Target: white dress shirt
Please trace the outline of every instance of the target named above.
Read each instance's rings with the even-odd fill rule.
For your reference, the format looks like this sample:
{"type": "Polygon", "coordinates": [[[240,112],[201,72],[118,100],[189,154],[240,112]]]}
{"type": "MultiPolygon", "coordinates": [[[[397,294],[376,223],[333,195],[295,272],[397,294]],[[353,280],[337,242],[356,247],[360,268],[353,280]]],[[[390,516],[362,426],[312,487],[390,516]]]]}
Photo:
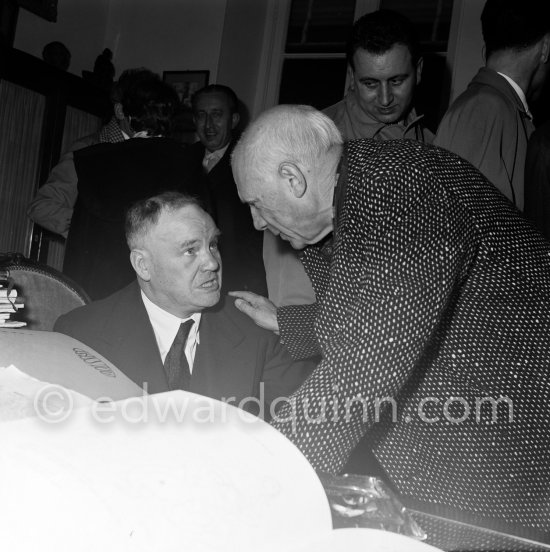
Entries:
{"type": "Polygon", "coordinates": [[[229,142],[226,146],[213,152],[206,150],[203,159],[202,163],[203,167],[207,173],[215,166],[224,155],[227,150],[229,146],[229,142]]]}
{"type": "Polygon", "coordinates": [[[141,289],[141,294],[143,302],[153,328],[156,340],[163,364],[181,324],[187,320],[192,319],[194,323],[190,330],[185,347],[185,353],[189,366],[191,374],[192,372],[196,349],[197,345],[200,343],[199,328],[201,317],[201,313],[195,313],[190,317],[185,319],[181,319],[164,310],[152,302],[141,289]]]}
{"type": "Polygon", "coordinates": [[[519,85],[515,81],[505,74],[500,72],[496,72],[500,75],[510,84],[516,93],[519,97],[522,103],[527,114],[532,121],[533,117],[529,109],[525,93],[523,91],[519,85]]]}

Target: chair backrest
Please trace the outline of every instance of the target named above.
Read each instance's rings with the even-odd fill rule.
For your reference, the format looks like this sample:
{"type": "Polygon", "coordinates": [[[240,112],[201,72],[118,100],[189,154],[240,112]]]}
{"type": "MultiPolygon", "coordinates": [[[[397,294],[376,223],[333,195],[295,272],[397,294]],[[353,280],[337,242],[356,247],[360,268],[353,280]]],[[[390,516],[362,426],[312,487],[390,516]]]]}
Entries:
{"type": "Polygon", "coordinates": [[[27,322],[27,329],[52,331],[55,322],[59,316],[90,302],[90,298],[80,286],[62,273],[46,265],[28,260],[20,254],[0,254],[0,268],[7,270],[19,297],[23,297],[24,307],[11,317],[27,322]]]}

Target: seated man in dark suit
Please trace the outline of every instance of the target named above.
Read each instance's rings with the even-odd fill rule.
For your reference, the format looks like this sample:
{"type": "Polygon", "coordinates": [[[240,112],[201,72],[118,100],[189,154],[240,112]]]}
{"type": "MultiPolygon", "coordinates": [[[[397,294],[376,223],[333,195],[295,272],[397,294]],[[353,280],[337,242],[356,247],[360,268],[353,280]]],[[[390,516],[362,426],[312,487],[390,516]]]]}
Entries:
{"type": "Polygon", "coordinates": [[[221,278],[221,262],[218,244],[219,231],[212,219],[193,198],[177,192],[167,192],[138,202],[129,209],[126,218],[126,231],[132,265],[138,280],[107,298],[77,309],[59,318],[54,329],[82,341],[104,356],[150,394],[181,388],[218,399],[235,397],[234,405],[248,397],[262,397],[268,406],[277,396],[286,397],[303,381],[312,367],[308,362],[295,362],[273,333],[258,327],[231,304],[220,302],[221,278]],[[261,391],[260,382],[264,382],[263,397],[261,391]]]}
{"type": "Polygon", "coordinates": [[[222,233],[220,240],[220,248],[224,264],[224,290],[247,290],[266,295],[267,291],[262,253],[263,245],[263,236],[255,230],[249,209],[240,201],[230,165],[230,156],[236,141],[235,133],[239,123],[238,98],[232,89],[224,85],[214,84],[198,90],[192,98],[193,118],[199,141],[187,148],[187,152],[211,197],[215,220],[222,233]]]}

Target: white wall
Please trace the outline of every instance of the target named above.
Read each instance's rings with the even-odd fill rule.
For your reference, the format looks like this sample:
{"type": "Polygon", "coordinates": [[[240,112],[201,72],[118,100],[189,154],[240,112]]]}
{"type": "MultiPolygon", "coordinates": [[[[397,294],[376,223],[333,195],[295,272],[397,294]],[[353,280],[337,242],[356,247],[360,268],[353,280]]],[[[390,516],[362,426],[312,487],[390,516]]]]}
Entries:
{"type": "Polygon", "coordinates": [[[47,43],[56,40],[63,42],[73,54],[69,71],[80,76],[83,70],[92,70],[96,58],[106,46],[114,52],[113,60],[118,76],[122,70],[130,67],[145,66],[160,73],[165,70],[209,70],[211,83],[216,80],[227,0],[58,0],[58,21],[54,23],[47,22],[25,10],[20,9],[14,44],[15,47],[41,58],[42,47],[47,43]]]}
{"type": "Polygon", "coordinates": [[[258,83],[258,75],[262,64],[266,60],[262,60],[264,35],[264,28],[266,22],[268,2],[264,0],[228,0],[225,17],[222,40],[220,50],[219,67],[217,79],[210,81],[230,86],[248,109],[249,113],[245,115],[243,122],[246,123],[246,115],[253,119],[257,114],[258,109],[255,104],[255,100],[258,83]]]}
{"type": "MultiPolygon", "coordinates": [[[[38,57],[46,43],[56,40],[64,42],[72,52],[71,72],[80,76],[83,69],[91,70],[98,54],[107,46],[114,52],[114,63],[118,74],[128,67],[145,66],[160,73],[165,70],[210,70],[210,83],[223,83],[232,87],[247,106],[252,116],[275,102],[278,93],[280,66],[289,0],[58,0],[58,23],[50,23],[24,10],[20,10],[14,46],[38,57]]],[[[485,0],[455,0],[447,60],[452,73],[451,100],[462,92],[479,67],[483,65],[481,32],[479,18],[485,0]]],[[[379,0],[358,0],[358,10],[375,8],[379,0]]]]}
{"type": "Polygon", "coordinates": [[[23,9],[19,11],[14,43],[14,47],[40,58],[43,46],[52,41],[62,41],[71,52],[71,64],[68,71],[80,76],[83,69],[92,71],[96,56],[108,45],[104,43],[104,39],[110,0],[58,0],[58,21],[54,23],[45,20],[23,9]]]}
{"type": "Polygon", "coordinates": [[[485,0],[454,0],[453,14],[448,47],[447,60],[452,72],[452,78],[450,96],[450,103],[465,90],[468,84],[480,67],[484,66],[483,51],[483,42],[480,18],[485,0]]]}
{"type": "Polygon", "coordinates": [[[117,68],[124,69],[130,67],[143,66],[160,73],[165,70],[210,70],[210,82],[216,80],[220,48],[225,14],[226,0],[111,0],[106,37],[106,43],[112,45],[117,68]]]}

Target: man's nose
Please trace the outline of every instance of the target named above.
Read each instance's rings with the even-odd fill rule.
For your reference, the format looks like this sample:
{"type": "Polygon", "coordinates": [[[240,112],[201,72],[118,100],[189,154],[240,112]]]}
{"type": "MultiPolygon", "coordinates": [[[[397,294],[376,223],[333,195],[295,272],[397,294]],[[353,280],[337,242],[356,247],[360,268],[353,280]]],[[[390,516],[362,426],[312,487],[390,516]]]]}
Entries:
{"type": "Polygon", "coordinates": [[[250,206],[251,212],[252,217],[254,226],[257,230],[262,231],[266,229],[267,225],[266,221],[262,218],[258,211],[254,206],[250,206]]]}
{"type": "Polygon", "coordinates": [[[386,83],[382,83],[379,90],[379,101],[381,105],[386,106],[390,105],[393,100],[393,94],[390,86],[386,83]]]}
{"type": "Polygon", "coordinates": [[[213,272],[218,270],[221,265],[221,260],[218,252],[214,253],[209,249],[205,254],[205,256],[203,260],[202,267],[204,271],[211,271],[213,272]]]}
{"type": "Polygon", "coordinates": [[[206,120],[206,127],[210,129],[213,128],[214,125],[212,116],[211,115],[207,115],[206,120]]]}

